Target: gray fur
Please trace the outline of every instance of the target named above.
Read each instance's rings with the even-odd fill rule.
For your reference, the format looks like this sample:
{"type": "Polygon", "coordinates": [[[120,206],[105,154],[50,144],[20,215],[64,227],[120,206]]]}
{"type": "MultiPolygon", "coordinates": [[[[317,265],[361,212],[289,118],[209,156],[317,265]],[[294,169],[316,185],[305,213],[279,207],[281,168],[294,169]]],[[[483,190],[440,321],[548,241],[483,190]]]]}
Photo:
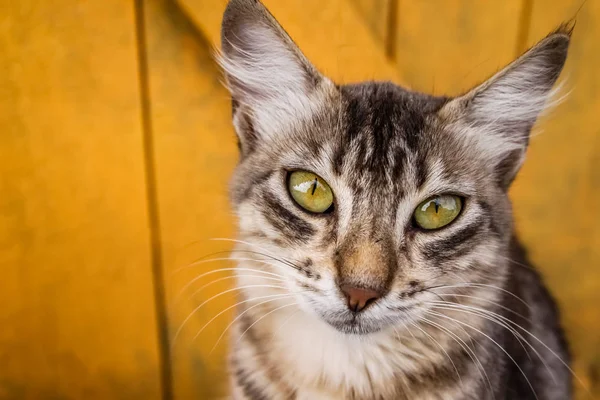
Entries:
{"type": "Polygon", "coordinates": [[[259,252],[271,262],[248,262],[243,265],[283,277],[286,287],[243,289],[249,283],[266,284],[259,278],[239,278],[240,296],[248,301],[239,309],[231,353],[232,392],[235,399],[349,398],[354,399],[571,399],[571,374],[566,366],[569,356],[553,301],[515,238],[508,188],[523,160],[531,128],[546,104],[565,61],[571,28],[562,27],[482,85],[457,98],[436,97],[409,91],[391,83],[371,82],[339,86],[318,73],[264,7],[256,0],[231,0],[224,17],[222,62],[233,96],[234,122],[241,145],[241,157],[231,183],[231,201],[239,219],[240,252],[259,252]],[[288,195],[285,182],[288,172],[299,168],[319,174],[333,189],[335,201],[333,213],[318,215],[305,212],[288,195]],[[445,228],[426,232],[413,225],[412,214],[417,204],[431,196],[445,193],[458,194],[466,200],[460,216],[445,228]],[[346,368],[303,349],[295,363],[285,358],[300,348],[304,339],[318,330],[325,336],[312,344],[332,349],[355,345],[356,354],[335,354],[349,363],[346,368]],[[385,295],[360,313],[347,309],[338,286],[346,284],[375,290],[385,295]],[[254,297],[280,294],[289,300],[251,301],[254,297]],[[466,307],[461,311],[439,304],[440,299],[466,307]],[[519,337],[505,325],[518,324],[519,337]],[[315,375],[302,362],[322,360],[312,364],[315,375]],[[289,323],[280,320],[280,314],[289,315],[289,323]],[[299,320],[301,329],[290,329],[299,320]]]}

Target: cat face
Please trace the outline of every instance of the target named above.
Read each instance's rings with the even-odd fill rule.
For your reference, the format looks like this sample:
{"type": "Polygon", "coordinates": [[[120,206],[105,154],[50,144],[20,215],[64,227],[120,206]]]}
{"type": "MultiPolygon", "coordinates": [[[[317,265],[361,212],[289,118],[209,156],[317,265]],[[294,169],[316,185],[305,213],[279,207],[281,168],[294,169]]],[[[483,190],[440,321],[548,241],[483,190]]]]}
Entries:
{"type": "MultiPolygon", "coordinates": [[[[248,298],[269,298],[283,307],[291,301],[339,331],[352,334],[365,334],[424,318],[428,305],[444,296],[443,288],[465,289],[500,285],[506,277],[506,260],[503,256],[511,238],[512,219],[507,190],[522,162],[531,127],[543,109],[564,62],[568,45],[568,32],[556,32],[485,83],[457,98],[439,98],[409,91],[390,83],[367,83],[339,86],[319,74],[260,3],[249,0],[236,0],[229,5],[224,18],[222,63],[232,93],[234,122],[240,143],[241,159],[232,179],[231,198],[239,223],[240,253],[252,254],[252,267],[267,274],[240,274],[238,284],[248,298]]],[[[490,301],[502,293],[491,291],[490,301]]]]}

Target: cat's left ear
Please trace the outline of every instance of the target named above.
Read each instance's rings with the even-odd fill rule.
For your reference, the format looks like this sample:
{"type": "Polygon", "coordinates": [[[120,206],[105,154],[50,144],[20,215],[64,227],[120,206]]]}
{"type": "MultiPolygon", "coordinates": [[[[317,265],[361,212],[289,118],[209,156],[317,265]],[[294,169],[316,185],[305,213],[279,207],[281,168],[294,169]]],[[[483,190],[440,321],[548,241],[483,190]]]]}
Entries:
{"type": "Polygon", "coordinates": [[[478,146],[482,151],[482,156],[493,165],[499,185],[507,189],[521,167],[528,144],[530,132],[539,115],[551,105],[553,97],[557,91],[553,87],[564,65],[573,28],[573,24],[565,24],[539,42],[516,60],[482,84],[465,94],[450,101],[440,110],[440,116],[447,121],[456,134],[463,137],[468,143],[478,146]]]}

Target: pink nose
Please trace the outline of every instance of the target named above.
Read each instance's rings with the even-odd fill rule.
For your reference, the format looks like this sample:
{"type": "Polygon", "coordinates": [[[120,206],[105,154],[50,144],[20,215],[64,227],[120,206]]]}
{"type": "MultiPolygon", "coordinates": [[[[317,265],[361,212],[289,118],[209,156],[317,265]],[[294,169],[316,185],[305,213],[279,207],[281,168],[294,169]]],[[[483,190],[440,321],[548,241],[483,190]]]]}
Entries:
{"type": "Polygon", "coordinates": [[[359,312],[365,308],[376,300],[381,297],[380,293],[376,291],[368,289],[355,287],[350,285],[342,285],[340,288],[346,297],[348,302],[349,309],[355,312],[359,312]]]}

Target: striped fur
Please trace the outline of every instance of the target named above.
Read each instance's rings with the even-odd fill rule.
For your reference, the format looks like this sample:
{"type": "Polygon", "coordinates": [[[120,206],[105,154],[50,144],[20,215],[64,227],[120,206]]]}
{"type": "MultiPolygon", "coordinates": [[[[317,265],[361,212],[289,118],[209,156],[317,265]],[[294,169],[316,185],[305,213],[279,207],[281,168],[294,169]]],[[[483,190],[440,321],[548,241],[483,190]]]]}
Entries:
{"type": "Polygon", "coordinates": [[[554,303],[514,237],[511,208],[506,192],[521,164],[533,123],[543,110],[564,63],[570,36],[569,28],[561,28],[482,85],[457,98],[436,97],[409,91],[390,83],[371,82],[339,86],[318,73],[264,7],[256,0],[231,0],[224,17],[221,61],[232,93],[234,122],[241,145],[241,157],[231,183],[231,202],[239,222],[239,250],[255,255],[256,261],[243,261],[240,266],[280,275],[285,282],[281,287],[257,276],[239,275],[237,283],[242,300],[234,326],[230,356],[232,398],[237,399],[512,399],[570,399],[571,385],[567,352],[554,303]],[[334,191],[334,211],[327,214],[309,214],[296,205],[286,190],[287,173],[298,168],[319,174],[334,191]],[[466,199],[460,217],[445,228],[427,232],[417,228],[411,218],[416,206],[428,197],[447,192],[466,199]],[[385,294],[359,314],[348,309],[339,286],[343,284],[371,288],[385,294]],[[518,323],[540,341],[523,332],[520,340],[505,324],[518,323]],[[278,294],[272,301],[252,300],[278,294]]]}

